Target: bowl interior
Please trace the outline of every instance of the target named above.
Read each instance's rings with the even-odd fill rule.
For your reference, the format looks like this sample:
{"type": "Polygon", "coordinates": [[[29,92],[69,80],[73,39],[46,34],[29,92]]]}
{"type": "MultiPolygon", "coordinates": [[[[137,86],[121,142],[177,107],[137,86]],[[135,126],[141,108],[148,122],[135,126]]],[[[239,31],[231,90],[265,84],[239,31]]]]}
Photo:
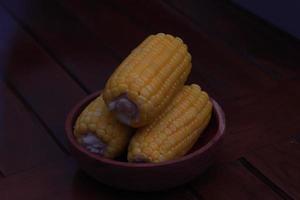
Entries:
{"type": "MultiPolygon", "coordinates": [[[[72,145],[89,156],[105,162],[110,162],[122,164],[123,163],[127,165],[154,165],[151,163],[128,163],[126,157],[127,152],[124,152],[124,154],[113,160],[101,157],[89,152],[79,145],[75,139],[73,132],[73,128],[76,120],[79,115],[86,106],[94,99],[101,94],[101,91],[92,94],[77,104],[74,108],[69,114],[66,124],[66,132],[69,140],[72,145]]],[[[208,147],[208,143],[214,140],[218,140],[220,138],[224,131],[225,126],[224,123],[226,122],[220,122],[220,118],[224,117],[223,111],[216,102],[212,99],[214,107],[212,116],[210,121],[207,127],[203,132],[191,150],[184,156],[179,159],[182,159],[192,153],[200,151],[205,149],[205,147],[208,147]],[[224,127],[220,128],[220,123],[222,126],[224,125],[224,127]]],[[[178,160],[178,159],[173,160],[165,162],[172,162],[178,160]]]]}

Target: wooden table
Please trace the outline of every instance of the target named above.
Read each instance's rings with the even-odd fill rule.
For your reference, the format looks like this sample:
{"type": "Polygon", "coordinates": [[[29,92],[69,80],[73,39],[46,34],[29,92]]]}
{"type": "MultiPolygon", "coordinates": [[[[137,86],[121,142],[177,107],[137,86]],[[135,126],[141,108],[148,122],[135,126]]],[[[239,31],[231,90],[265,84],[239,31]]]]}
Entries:
{"type": "Polygon", "coordinates": [[[0,200],[30,199],[44,199],[83,200],[90,199],[187,199],[191,200],[200,199],[300,199],[300,114],[300,47],[299,42],[227,1],[207,0],[167,0],[163,1],[131,0],[106,0],[102,1],[82,0],[1,0],[0,13],[0,65],[4,75],[1,81],[1,122],[0,145],[0,200]],[[193,56],[193,68],[189,83],[198,83],[214,97],[224,108],[227,119],[227,132],[222,150],[216,163],[204,174],[188,184],[165,192],[144,194],[117,190],[98,183],[80,171],[69,153],[64,132],[64,122],[67,114],[74,104],[90,93],[103,88],[106,80],[124,57],[149,34],[159,32],[165,32],[180,36],[186,41],[193,56]]]}

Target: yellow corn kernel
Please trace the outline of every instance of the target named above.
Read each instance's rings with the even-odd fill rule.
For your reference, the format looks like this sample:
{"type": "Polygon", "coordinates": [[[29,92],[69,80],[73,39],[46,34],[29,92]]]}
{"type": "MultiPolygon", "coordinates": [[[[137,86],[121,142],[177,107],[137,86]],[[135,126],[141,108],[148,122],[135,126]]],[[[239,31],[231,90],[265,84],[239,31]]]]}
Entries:
{"type": "Polygon", "coordinates": [[[121,122],[134,127],[140,127],[148,124],[154,120],[164,109],[171,100],[183,86],[191,70],[191,55],[189,54],[187,46],[180,38],[169,35],[169,34],[160,33],[155,35],[151,35],[147,38],[136,48],[132,52],[119,66],[108,80],[103,93],[103,97],[110,110],[114,113],[121,122]]]}
{"type": "Polygon", "coordinates": [[[74,134],[78,142],[88,150],[92,152],[108,158],[114,158],[118,156],[123,153],[126,149],[131,135],[131,128],[125,125],[120,123],[107,108],[103,99],[101,95],[90,103],[82,112],[79,116],[75,124],[74,130],[74,134]]]}
{"type": "Polygon", "coordinates": [[[131,162],[160,162],[174,159],[185,155],[192,147],[196,142],[210,121],[212,110],[212,104],[207,93],[201,90],[199,86],[195,84],[188,86],[184,86],[180,92],[175,97],[163,112],[150,124],[137,130],[136,134],[131,139],[128,150],[128,160],[131,162]]]}

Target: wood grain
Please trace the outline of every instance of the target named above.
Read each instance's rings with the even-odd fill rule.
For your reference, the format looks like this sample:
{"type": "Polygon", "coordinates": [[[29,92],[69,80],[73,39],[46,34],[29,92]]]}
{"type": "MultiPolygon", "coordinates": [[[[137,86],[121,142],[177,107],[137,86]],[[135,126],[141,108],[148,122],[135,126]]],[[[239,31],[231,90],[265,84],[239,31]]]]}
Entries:
{"type": "Polygon", "coordinates": [[[205,88],[212,86],[214,90],[209,91],[217,95],[218,99],[222,99],[226,97],[230,98],[250,92],[254,87],[260,83],[265,82],[259,87],[266,87],[272,85],[272,80],[259,70],[254,67],[248,67],[249,63],[242,61],[232,54],[228,53],[228,49],[225,50],[206,40],[206,36],[201,34],[195,27],[191,27],[190,23],[182,20],[179,16],[173,15],[171,11],[166,9],[155,1],[148,2],[138,1],[140,2],[130,1],[126,3],[119,1],[113,1],[101,3],[94,1],[92,3],[87,1],[75,1],[69,2],[65,0],[64,5],[73,10],[76,15],[100,37],[105,39],[106,43],[118,52],[122,56],[127,55],[131,49],[141,41],[147,34],[161,32],[171,33],[182,37],[188,44],[192,53],[194,66],[192,74],[190,78],[190,82],[198,82],[205,88]],[[115,41],[118,36],[114,36],[111,32],[108,36],[102,28],[104,26],[108,26],[107,30],[112,27],[122,27],[126,25],[126,31],[123,35],[127,37],[126,41],[130,41],[131,45],[124,46],[121,41],[116,45],[109,44],[110,40],[115,41]],[[104,21],[103,13],[108,12],[105,10],[110,10],[110,24],[104,21]],[[226,92],[217,88],[222,88],[222,86],[227,88],[226,92]],[[239,68],[239,74],[233,74],[239,68]],[[117,18],[114,13],[119,13],[117,18]],[[243,90],[239,89],[242,84],[243,90]],[[255,80],[250,83],[254,78],[255,73],[255,80]],[[236,81],[240,84],[232,83],[236,81]]]}
{"type": "Polygon", "coordinates": [[[32,115],[28,109],[26,109],[13,93],[0,81],[1,95],[1,107],[3,108],[1,113],[0,146],[0,170],[5,176],[29,169],[36,166],[40,165],[48,160],[52,160],[58,157],[62,157],[64,155],[48,134],[46,130],[41,126],[36,118],[32,115]]]}
{"type": "Polygon", "coordinates": [[[300,61],[297,53],[300,49],[300,43],[296,40],[285,34],[254,16],[231,4],[231,1],[204,0],[200,1],[194,0],[165,0],[178,10],[192,19],[204,31],[210,36],[212,40],[218,40],[223,42],[232,47],[244,57],[245,59],[250,60],[257,64],[262,70],[271,75],[274,79],[281,80],[289,79],[295,77],[299,71],[297,66],[300,61]]]}
{"type": "Polygon", "coordinates": [[[60,6],[56,1],[20,0],[2,0],[4,6],[13,13],[19,21],[33,36],[54,59],[70,72],[70,75],[78,80],[82,87],[85,88],[89,92],[98,90],[104,87],[105,82],[119,62],[119,57],[115,56],[111,49],[104,46],[102,40],[98,40],[96,36],[92,33],[75,17],[72,16],[70,12],[60,6]],[[26,5],[33,5],[26,7],[26,12],[22,11],[26,5]]]}
{"type": "Polygon", "coordinates": [[[192,183],[194,190],[200,194],[204,199],[211,199],[209,200],[218,199],[228,200],[235,199],[282,199],[276,194],[272,190],[253,175],[245,168],[238,162],[231,162],[226,165],[220,166],[216,166],[207,171],[204,177],[200,177],[192,183]]]}
{"type": "Polygon", "coordinates": [[[164,200],[178,199],[189,200],[193,200],[194,197],[183,188],[177,188],[171,191],[156,193],[147,193],[149,194],[142,193],[119,191],[101,184],[97,182],[78,169],[76,163],[70,158],[56,160],[55,162],[49,162],[42,167],[30,170],[20,174],[3,179],[0,183],[0,187],[1,199],[8,200],[22,199],[24,196],[28,199],[43,199],[47,200],[54,199],[72,200],[101,199],[113,200],[120,199],[144,199],[149,200],[153,199],[164,200]],[[18,192],[14,192],[17,187],[18,192]]]}
{"type": "Polygon", "coordinates": [[[257,92],[255,95],[244,98],[237,99],[229,103],[226,103],[224,107],[227,121],[227,134],[224,140],[223,150],[220,156],[221,160],[226,161],[236,159],[246,154],[246,153],[281,140],[293,135],[298,132],[300,132],[300,126],[299,122],[300,118],[295,109],[298,105],[300,100],[300,95],[297,88],[300,86],[300,81],[290,81],[268,90],[257,92]]]}
{"type": "Polygon", "coordinates": [[[121,57],[124,58],[129,54],[131,50],[147,37],[148,33],[144,32],[140,27],[130,21],[126,15],[124,15],[111,7],[106,5],[99,1],[92,1],[70,0],[61,0],[62,4],[71,12],[94,33],[97,35],[99,40],[114,51],[121,57]]]}
{"type": "Polygon", "coordinates": [[[294,139],[290,139],[278,143],[272,144],[266,147],[257,150],[246,155],[245,158],[249,161],[261,172],[268,178],[283,190],[290,195],[295,199],[300,199],[300,173],[299,175],[300,163],[298,162],[300,159],[300,142],[294,139]]]}
{"type": "Polygon", "coordinates": [[[65,138],[63,132],[64,123],[66,115],[75,103],[81,99],[87,94],[62,70],[34,41],[31,37],[20,29],[20,28],[4,10],[0,6],[0,18],[4,23],[0,23],[0,35],[10,32],[14,37],[12,41],[6,47],[2,39],[0,43],[6,53],[4,58],[6,63],[6,78],[10,83],[36,113],[49,129],[54,136],[60,141],[60,144],[65,144],[65,138]]]}

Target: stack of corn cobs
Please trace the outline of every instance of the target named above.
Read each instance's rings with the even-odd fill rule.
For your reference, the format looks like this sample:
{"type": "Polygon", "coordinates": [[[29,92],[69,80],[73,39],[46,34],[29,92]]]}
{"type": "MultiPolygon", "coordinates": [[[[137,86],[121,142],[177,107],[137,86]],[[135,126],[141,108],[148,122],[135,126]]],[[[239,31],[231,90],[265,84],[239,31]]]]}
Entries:
{"type": "Polygon", "coordinates": [[[159,33],[155,35],[151,35],[147,38],[136,48],[131,53],[119,66],[111,76],[107,82],[105,88],[100,96],[91,102],[82,112],[77,119],[74,130],[74,134],[78,142],[89,151],[107,158],[115,158],[127,152],[127,158],[129,162],[161,162],[175,159],[184,155],[192,148],[209,122],[212,111],[212,104],[207,93],[201,90],[199,86],[195,84],[189,85],[184,85],[191,70],[191,56],[188,51],[187,45],[179,38],[168,34],[159,33]]]}

